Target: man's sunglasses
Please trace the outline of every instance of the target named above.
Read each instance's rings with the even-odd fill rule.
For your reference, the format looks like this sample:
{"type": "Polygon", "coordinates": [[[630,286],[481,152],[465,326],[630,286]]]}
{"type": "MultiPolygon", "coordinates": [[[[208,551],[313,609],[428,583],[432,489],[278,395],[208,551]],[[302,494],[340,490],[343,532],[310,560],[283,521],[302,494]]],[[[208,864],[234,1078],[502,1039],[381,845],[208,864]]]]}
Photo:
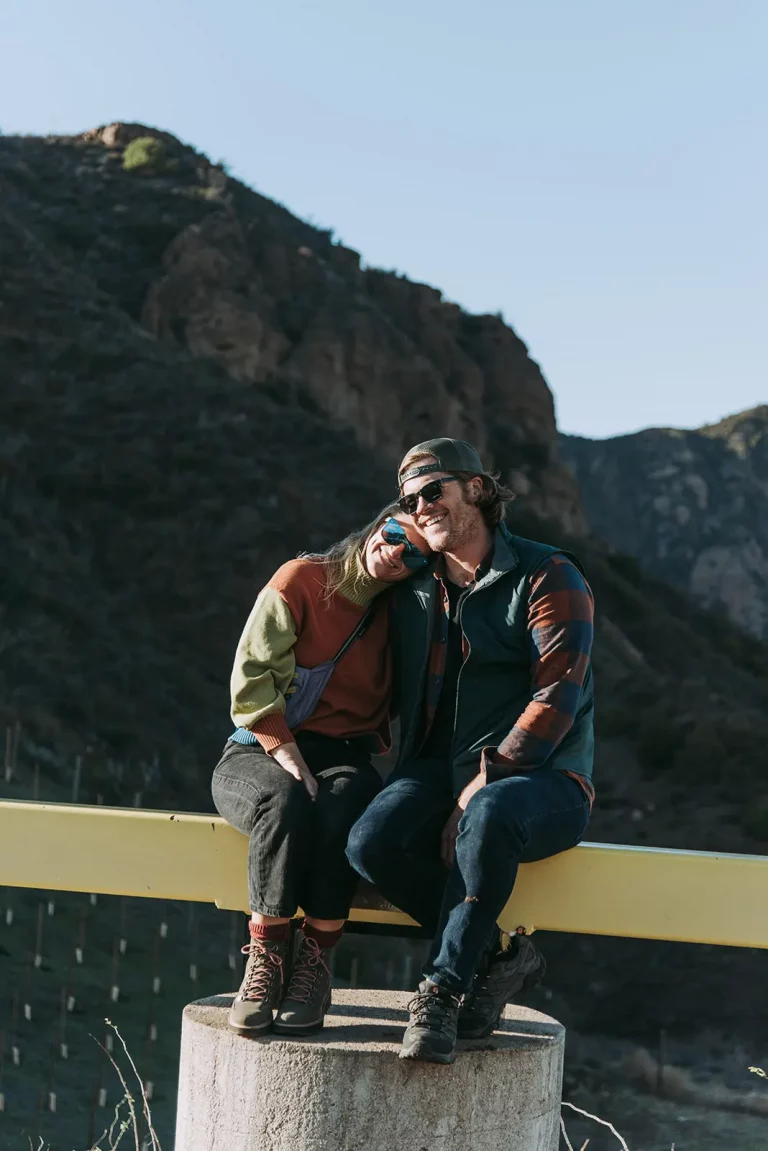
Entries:
{"type": "Polygon", "coordinates": [[[408,515],[413,515],[417,511],[419,499],[423,499],[426,504],[432,504],[440,500],[443,495],[443,485],[447,482],[458,482],[456,477],[447,476],[430,481],[418,491],[401,497],[397,502],[401,510],[408,515]]]}
{"type": "Polygon", "coordinates": [[[390,518],[382,525],[381,534],[385,542],[395,546],[403,546],[402,561],[405,567],[411,570],[418,570],[429,563],[429,557],[422,552],[419,548],[408,539],[402,526],[397,520],[390,518]]]}

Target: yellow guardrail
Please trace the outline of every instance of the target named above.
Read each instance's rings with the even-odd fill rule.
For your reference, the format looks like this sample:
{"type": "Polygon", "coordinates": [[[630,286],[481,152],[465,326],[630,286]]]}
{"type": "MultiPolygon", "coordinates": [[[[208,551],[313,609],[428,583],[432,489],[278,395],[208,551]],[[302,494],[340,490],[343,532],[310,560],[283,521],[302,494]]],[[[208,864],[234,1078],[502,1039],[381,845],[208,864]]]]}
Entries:
{"type": "MultiPolygon", "coordinates": [[[[534,929],[768,948],[768,857],[586,843],[550,859],[522,866],[516,888],[499,921],[507,931],[519,926],[534,929]]],[[[0,885],[215,903],[220,908],[247,911],[247,840],[217,816],[7,800],[0,802],[0,885]]],[[[414,921],[373,893],[361,893],[352,912],[352,920],[407,925],[414,921]]]]}

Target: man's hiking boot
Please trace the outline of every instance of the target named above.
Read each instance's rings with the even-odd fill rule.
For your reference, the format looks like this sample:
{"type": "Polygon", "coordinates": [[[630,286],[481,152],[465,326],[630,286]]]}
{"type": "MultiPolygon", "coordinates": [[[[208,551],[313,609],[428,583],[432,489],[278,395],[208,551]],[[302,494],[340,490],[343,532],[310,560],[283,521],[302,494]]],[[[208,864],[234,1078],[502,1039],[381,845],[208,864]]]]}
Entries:
{"type": "Polygon", "coordinates": [[[544,977],[546,970],[546,961],[529,936],[522,934],[514,934],[506,951],[499,950],[486,957],[475,978],[471,991],[465,995],[458,1020],[458,1036],[462,1039],[477,1039],[489,1036],[498,1025],[505,1005],[523,990],[529,989],[544,977]]]}
{"type": "Polygon", "coordinates": [[[408,1005],[410,1017],[403,1039],[400,1058],[447,1064],[454,1062],[457,1033],[457,1021],[461,997],[452,994],[426,979],[420,985],[417,993],[408,1005]]]}
{"type": "Polygon", "coordinates": [[[319,946],[316,940],[305,935],[301,929],[296,934],[295,952],[288,986],[278,1010],[274,1027],[275,1031],[282,1033],[305,1034],[321,1029],[324,1024],[324,1017],[331,1004],[331,975],[329,963],[329,951],[319,946]]]}
{"type": "Polygon", "coordinates": [[[273,1025],[273,1014],[280,1002],[283,992],[285,964],[288,958],[290,945],[288,940],[279,942],[263,940],[252,935],[250,942],[242,948],[242,953],[248,956],[244,977],[229,1014],[229,1024],[231,1028],[244,1033],[254,1034],[266,1031],[273,1025]]]}

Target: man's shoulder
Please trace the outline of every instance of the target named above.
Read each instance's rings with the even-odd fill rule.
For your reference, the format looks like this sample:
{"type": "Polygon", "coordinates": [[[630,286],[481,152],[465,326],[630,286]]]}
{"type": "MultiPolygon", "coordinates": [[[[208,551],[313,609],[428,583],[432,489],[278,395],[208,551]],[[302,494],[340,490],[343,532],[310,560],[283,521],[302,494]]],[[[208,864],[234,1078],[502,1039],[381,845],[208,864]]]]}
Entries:
{"type": "Polygon", "coordinates": [[[538,594],[581,593],[591,597],[592,593],[583,569],[576,557],[564,552],[557,552],[544,560],[540,566],[530,573],[530,586],[532,591],[538,594]]]}
{"type": "Polygon", "coordinates": [[[561,570],[564,578],[575,578],[580,575],[582,583],[585,575],[583,566],[578,556],[566,547],[528,538],[514,534],[505,524],[501,524],[497,530],[504,545],[511,552],[528,574],[540,572],[544,570],[550,571],[561,570]]]}

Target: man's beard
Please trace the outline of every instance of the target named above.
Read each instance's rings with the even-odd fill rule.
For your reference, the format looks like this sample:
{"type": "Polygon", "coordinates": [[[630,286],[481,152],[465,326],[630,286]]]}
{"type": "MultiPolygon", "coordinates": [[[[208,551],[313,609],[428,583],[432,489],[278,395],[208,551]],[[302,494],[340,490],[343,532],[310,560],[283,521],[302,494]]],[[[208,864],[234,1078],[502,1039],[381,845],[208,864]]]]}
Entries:
{"type": "Polygon", "coordinates": [[[430,543],[431,550],[438,553],[454,552],[470,543],[477,534],[480,529],[482,518],[476,505],[465,501],[461,506],[460,512],[458,508],[452,513],[450,527],[444,538],[439,542],[434,544],[430,543]]]}

